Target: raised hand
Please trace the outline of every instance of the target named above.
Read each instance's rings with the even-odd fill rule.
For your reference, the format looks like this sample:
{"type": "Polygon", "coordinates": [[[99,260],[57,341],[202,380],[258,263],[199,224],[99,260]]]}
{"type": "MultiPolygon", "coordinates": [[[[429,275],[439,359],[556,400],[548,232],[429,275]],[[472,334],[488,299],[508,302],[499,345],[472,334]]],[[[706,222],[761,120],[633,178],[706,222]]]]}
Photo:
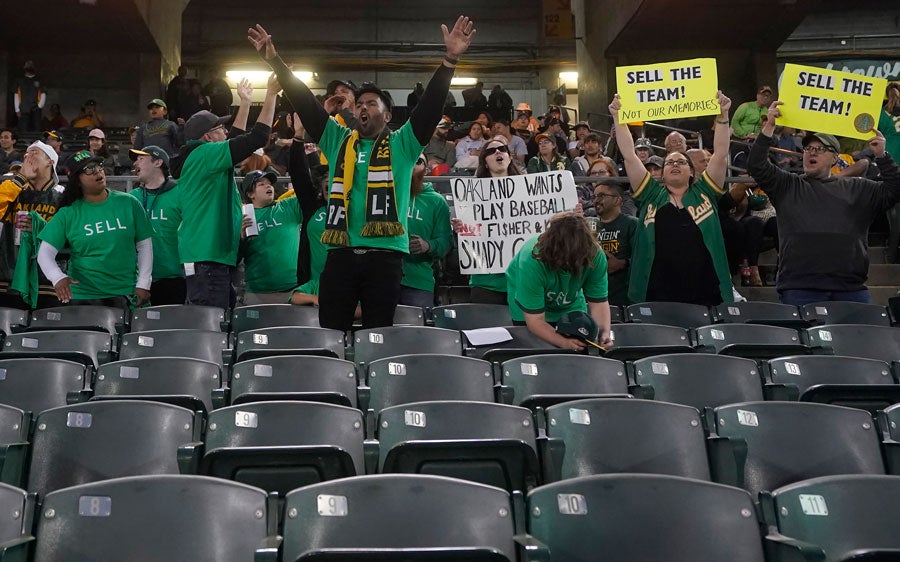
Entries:
{"type": "Polygon", "coordinates": [[[242,102],[250,102],[252,98],[252,90],[251,82],[246,78],[242,78],[236,87],[238,96],[242,102]]]}
{"type": "Polygon", "coordinates": [[[323,101],[323,105],[325,109],[329,114],[329,115],[333,115],[346,107],[348,99],[341,95],[333,95],[323,101]]]}
{"type": "Polygon", "coordinates": [[[767,111],[767,123],[771,123],[774,124],[776,119],[782,116],[779,106],[783,105],[783,101],[775,100],[770,105],[767,111]]]}
{"type": "Polygon", "coordinates": [[[267,83],[267,95],[272,94],[277,94],[282,89],[277,77],[273,72],[269,77],[267,83]]]}
{"type": "Polygon", "coordinates": [[[255,26],[248,29],[248,39],[257,51],[258,53],[265,47],[265,58],[268,59],[275,57],[277,54],[271,37],[261,25],[257,24],[255,26]]]}
{"type": "Polygon", "coordinates": [[[613,120],[614,125],[617,126],[619,125],[619,112],[621,109],[621,103],[619,94],[615,94],[611,102],[608,107],[611,116],[613,120]]]}
{"type": "Polygon", "coordinates": [[[720,89],[716,94],[721,110],[721,115],[727,119],[728,117],[730,108],[732,103],[731,99],[724,95],[720,89]]]}
{"type": "Polygon", "coordinates": [[[472,39],[475,35],[476,31],[474,27],[474,22],[467,17],[461,15],[458,18],[452,30],[448,30],[447,26],[442,23],[441,27],[447,55],[455,59],[462,55],[469,47],[472,39]]]}
{"type": "Polygon", "coordinates": [[[875,157],[879,158],[885,155],[885,146],[886,140],[884,136],[880,130],[874,129],[875,135],[869,142],[869,146],[872,150],[875,157]]]}

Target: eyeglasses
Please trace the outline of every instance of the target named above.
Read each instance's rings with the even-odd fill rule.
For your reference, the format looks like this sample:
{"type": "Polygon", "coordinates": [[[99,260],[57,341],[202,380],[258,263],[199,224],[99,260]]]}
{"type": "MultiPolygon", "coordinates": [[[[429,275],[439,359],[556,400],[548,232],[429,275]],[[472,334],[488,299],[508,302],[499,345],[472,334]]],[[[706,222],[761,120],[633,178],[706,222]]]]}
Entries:
{"type": "Polygon", "coordinates": [[[224,131],[225,129],[224,125],[219,125],[211,129],[207,132],[208,134],[211,133],[218,131],[224,131]]]}
{"type": "Polygon", "coordinates": [[[589,176],[602,176],[611,175],[611,173],[608,169],[604,168],[600,169],[592,170],[589,174],[589,176]]]}
{"type": "Polygon", "coordinates": [[[86,166],[81,170],[80,174],[90,175],[94,175],[99,172],[103,171],[103,166],[99,163],[91,163],[86,166]]]}
{"type": "Polygon", "coordinates": [[[541,139],[538,144],[542,144],[540,145],[547,144],[552,144],[552,141],[548,139],[541,139]]]}
{"type": "Polygon", "coordinates": [[[803,147],[803,151],[807,153],[814,154],[828,152],[833,150],[832,148],[824,146],[816,146],[808,145],[803,147]]]}
{"type": "Polygon", "coordinates": [[[688,161],[684,159],[678,159],[674,160],[671,160],[663,162],[665,166],[681,166],[688,165],[688,161]]]}
{"type": "Polygon", "coordinates": [[[594,195],[595,199],[601,199],[605,197],[612,197],[614,198],[619,196],[614,194],[600,193],[598,193],[594,195]]]}
{"type": "Polygon", "coordinates": [[[496,153],[496,152],[509,153],[509,148],[505,145],[501,145],[497,146],[484,149],[484,156],[490,156],[496,153]]]}

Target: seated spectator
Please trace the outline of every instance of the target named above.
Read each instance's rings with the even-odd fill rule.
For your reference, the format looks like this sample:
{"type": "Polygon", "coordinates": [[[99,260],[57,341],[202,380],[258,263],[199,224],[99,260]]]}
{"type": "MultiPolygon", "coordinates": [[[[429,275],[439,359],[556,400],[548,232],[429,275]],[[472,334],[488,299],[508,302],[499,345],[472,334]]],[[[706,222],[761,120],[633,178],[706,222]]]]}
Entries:
{"type": "Polygon", "coordinates": [[[520,130],[526,130],[533,135],[539,131],[540,125],[536,119],[534,118],[530,104],[522,102],[515,107],[516,116],[511,126],[513,129],[520,130]]]}
{"type": "Polygon", "coordinates": [[[536,137],[539,154],[529,161],[527,167],[527,173],[534,173],[551,171],[566,170],[569,166],[569,162],[567,157],[560,155],[557,151],[557,146],[553,137],[546,133],[539,133],[536,137]]]}
{"type": "Polygon", "coordinates": [[[493,117],[489,112],[485,111],[480,111],[475,120],[475,121],[482,125],[483,133],[483,138],[488,139],[491,135],[491,125],[493,122],[493,117]]]}
{"type": "Polygon", "coordinates": [[[165,150],[169,157],[175,156],[183,141],[180,137],[178,126],[173,122],[167,119],[168,112],[166,102],[161,99],[154,99],[146,104],[150,120],[137,128],[135,138],[132,143],[135,149],[140,149],[150,145],[157,146],[165,150]]]}
{"type": "Polygon", "coordinates": [[[96,110],[97,102],[92,99],[88,99],[82,107],[80,113],[71,121],[71,127],[76,128],[99,128],[104,126],[104,122],[102,117],[96,110]]]}
{"type": "Polygon", "coordinates": [[[69,123],[62,114],[60,104],[56,103],[51,105],[47,114],[42,117],[42,130],[54,130],[69,127],[69,123]]]}
{"type": "Polygon", "coordinates": [[[647,137],[640,137],[634,141],[634,152],[645,166],[649,159],[653,154],[653,150],[651,142],[647,137]]]}
{"type": "Polygon", "coordinates": [[[646,169],[655,180],[659,181],[662,177],[662,171],[664,164],[664,160],[660,157],[655,155],[651,156],[645,164],[646,169]]]}
{"type": "Polygon", "coordinates": [[[101,159],[103,164],[105,174],[109,176],[113,175],[115,171],[115,160],[113,156],[110,152],[106,140],[106,135],[101,129],[95,128],[90,131],[88,137],[89,150],[92,155],[101,159]]]}
{"type": "Polygon", "coordinates": [[[10,165],[13,161],[22,161],[23,156],[19,151],[15,150],[15,144],[18,139],[17,133],[12,128],[4,128],[0,130],[0,175],[5,174],[9,171],[10,165]]]}
{"type": "MultiPolygon", "coordinates": [[[[582,138],[580,149],[581,155],[575,157],[572,161],[570,168],[574,175],[585,175],[594,162],[603,157],[599,136],[594,133],[588,133],[582,138]]],[[[576,126],[576,131],[585,131],[585,128],[576,126]]],[[[570,154],[574,151],[570,150],[570,154]]]]}
{"type": "MultiPolygon", "coordinates": [[[[763,286],[758,266],[758,259],[762,247],[763,233],[765,222],[761,218],[751,214],[749,197],[752,193],[752,185],[743,183],[735,183],[730,186],[729,196],[720,198],[719,205],[719,215],[731,274],[737,273],[740,269],[743,286],[763,286]]],[[[758,201],[759,196],[755,196],[753,201],[758,201]]],[[[741,174],[743,178],[748,174],[741,174]]]]}
{"type": "Polygon", "coordinates": [[[478,156],[485,141],[482,124],[475,120],[469,127],[468,134],[457,142],[456,147],[456,167],[472,169],[476,168],[478,164],[478,156]]]}
{"type": "MultiPolygon", "coordinates": [[[[584,144],[589,134],[591,133],[589,124],[585,121],[582,121],[575,124],[574,128],[575,136],[575,140],[571,141],[567,147],[570,158],[575,159],[580,156],[584,155],[584,144]]],[[[598,142],[599,144],[599,137],[597,137],[598,142]]]]}
{"type": "Polygon", "coordinates": [[[447,141],[447,135],[451,126],[451,119],[444,115],[435,127],[434,132],[428,144],[423,151],[430,169],[440,164],[446,164],[451,168],[455,165],[456,159],[456,150],[454,145],[447,141]]]}
{"type": "Polygon", "coordinates": [[[526,325],[531,333],[560,348],[582,351],[586,346],[582,341],[563,337],[556,332],[553,326],[564,313],[575,311],[588,312],[600,328],[599,345],[610,345],[610,312],[607,292],[607,260],[584,217],[574,212],[564,212],[553,217],[544,232],[524,243],[509,264],[506,274],[510,314],[515,323],[526,325]]]}
{"type": "Polygon", "coordinates": [[[637,218],[622,212],[624,191],[621,185],[599,183],[594,189],[594,205],[598,217],[597,236],[601,248],[607,257],[607,271],[609,303],[613,305],[624,306],[631,304],[628,300],[628,282],[630,262],[634,245],[634,237],[639,224],[637,218]]]}
{"type": "Polygon", "coordinates": [[[665,152],[668,154],[674,152],[678,152],[687,153],[688,148],[687,145],[687,140],[682,133],[675,131],[671,131],[666,137],[664,142],[665,152]]]}
{"type": "Polygon", "coordinates": [[[508,148],[511,157],[523,170],[528,151],[524,140],[520,137],[512,134],[510,124],[507,120],[501,118],[494,122],[492,126],[492,133],[493,137],[502,137],[508,148]]]}

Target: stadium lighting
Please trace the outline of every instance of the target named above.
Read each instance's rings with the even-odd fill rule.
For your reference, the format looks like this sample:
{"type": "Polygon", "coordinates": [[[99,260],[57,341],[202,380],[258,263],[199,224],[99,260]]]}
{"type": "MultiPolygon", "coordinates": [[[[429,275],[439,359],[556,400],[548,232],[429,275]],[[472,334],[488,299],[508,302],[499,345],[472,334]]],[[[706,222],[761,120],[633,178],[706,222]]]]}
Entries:
{"type": "Polygon", "coordinates": [[[478,81],[478,79],[473,77],[453,77],[451,80],[451,86],[474,86],[478,81]]]}
{"type": "Polygon", "coordinates": [[[577,89],[578,79],[578,72],[574,71],[568,71],[564,72],[559,72],[559,79],[565,83],[567,88],[572,89],[577,89]]]}
{"type": "MultiPolygon", "coordinates": [[[[237,84],[241,79],[246,78],[250,80],[253,87],[265,87],[271,71],[261,70],[230,70],[226,72],[226,76],[233,84],[237,84]]],[[[309,83],[313,78],[314,74],[310,71],[294,71],[293,74],[305,83],[309,83]]]]}

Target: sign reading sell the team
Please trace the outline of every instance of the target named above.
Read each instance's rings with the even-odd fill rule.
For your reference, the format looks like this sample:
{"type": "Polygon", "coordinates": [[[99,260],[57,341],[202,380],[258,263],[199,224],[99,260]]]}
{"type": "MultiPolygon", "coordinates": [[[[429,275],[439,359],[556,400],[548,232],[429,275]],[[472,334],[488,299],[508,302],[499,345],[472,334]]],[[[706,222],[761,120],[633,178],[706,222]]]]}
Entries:
{"type": "Polygon", "coordinates": [[[617,89],[620,96],[621,108],[619,115],[620,122],[627,123],[656,119],[667,119],[720,114],[720,109],[717,98],[717,73],[716,60],[711,58],[703,58],[647,65],[616,67],[617,89]]]}
{"type": "Polygon", "coordinates": [[[779,107],[782,115],[775,121],[779,125],[866,140],[872,137],[880,115],[882,101],[887,84],[886,79],[869,77],[851,73],[786,63],[781,79],[779,99],[784,103],[779,107]]]}
{"type": "Polygon", "coordinates": [[[458,245],[460,272],[466,274],[503,273],[523,242],[543,232],[550,218],[557,213],[574,209],[578,201],[575,184],[571,172],[561,170],[534,174],[491,178],[466,177],[454,179],[451,184],[456,215],[463,223],[462,229],[458,231],[458,245]]]}

